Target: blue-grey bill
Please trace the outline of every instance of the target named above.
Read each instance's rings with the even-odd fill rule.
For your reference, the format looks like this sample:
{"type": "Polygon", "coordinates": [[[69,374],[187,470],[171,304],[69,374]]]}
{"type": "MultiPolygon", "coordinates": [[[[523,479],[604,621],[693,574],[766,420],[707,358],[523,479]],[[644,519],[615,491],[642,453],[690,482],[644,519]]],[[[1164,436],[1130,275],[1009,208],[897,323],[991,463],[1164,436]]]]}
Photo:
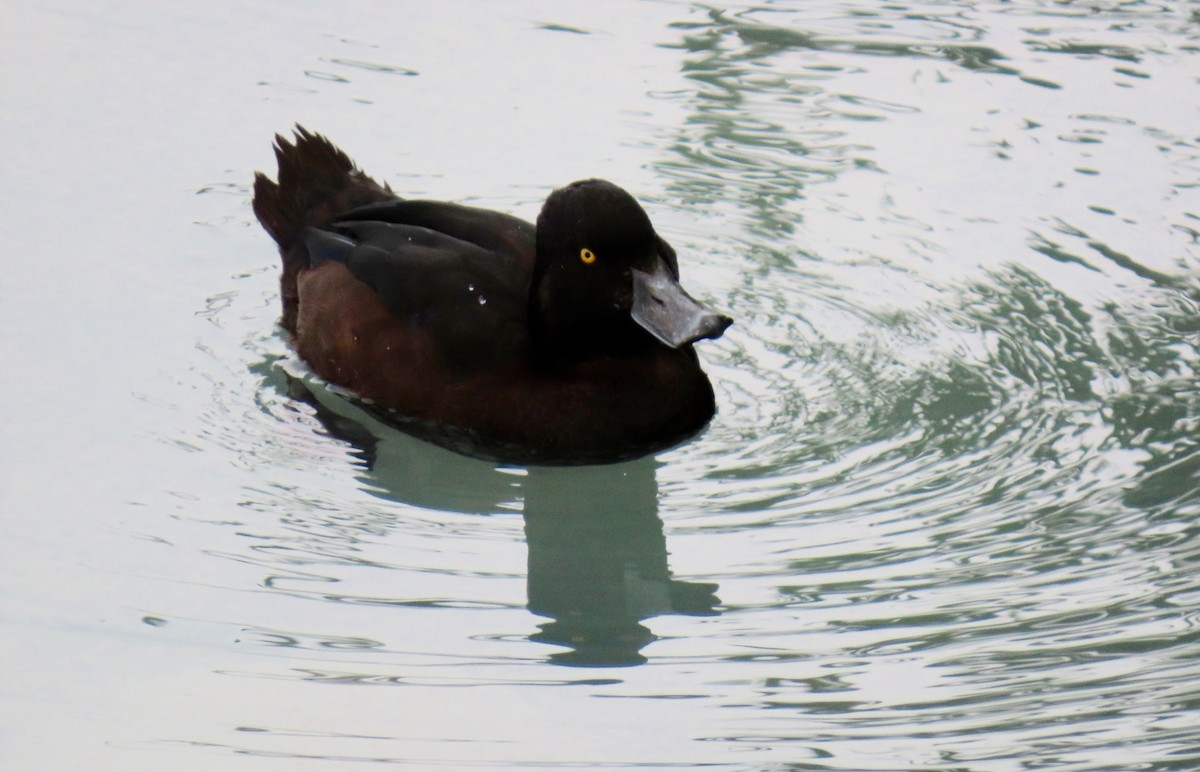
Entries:
{"type": "Polygon", "coordinates": [[[733,320],[705,306],[686,293],[663,261],[659,260],[653,273],[633,269],[633,298],[631,316],[641,326],[667,346],[675,348],[706,338],[719,338],[733,320]]]}

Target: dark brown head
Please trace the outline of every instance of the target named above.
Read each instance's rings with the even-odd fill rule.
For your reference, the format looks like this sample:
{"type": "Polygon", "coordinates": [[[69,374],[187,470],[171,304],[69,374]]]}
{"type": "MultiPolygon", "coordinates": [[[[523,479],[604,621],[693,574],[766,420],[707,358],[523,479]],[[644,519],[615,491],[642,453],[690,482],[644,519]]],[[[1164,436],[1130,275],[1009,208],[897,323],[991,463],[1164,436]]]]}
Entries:
{"type": "Polygon", "coordinates": [[[539,343],[556,356],[581,357],[599,353],[632,353],[656,344],[679,349],[703,338],[718,338],[733,321],[695,301],[681,288],[675,251],[657,234],[644,210],[630,194],[608,181],[593,179],[573,183],[550,194],[537,220],[537,252],[530,295],[530,317],[539,343]]]}

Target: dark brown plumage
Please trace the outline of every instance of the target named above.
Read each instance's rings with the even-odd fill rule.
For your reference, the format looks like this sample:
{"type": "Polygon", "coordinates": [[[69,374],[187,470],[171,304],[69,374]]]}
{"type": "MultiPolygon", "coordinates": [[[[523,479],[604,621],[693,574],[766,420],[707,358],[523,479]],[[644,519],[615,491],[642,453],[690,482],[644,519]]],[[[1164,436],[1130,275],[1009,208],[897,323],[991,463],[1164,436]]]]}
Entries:
{"type": "Polygon", "coordinates": [[[278,183],[256,174],[253,205],[256,216],[278,244],[282,257],[282,325],[293,337],[297,351],[319,376],[350,389],[376,412],[401,429],[463,453],[509,463],[605,463],[639,456],[674,445],[703,428],[715,411],[713,392],[691,345],[697,339],[719,336],[731,321],[695,302],[679,287],[675,252],[657,235],[644,211],[627,192],[603,180],[584,180],[555,191],[547,200],[536,226],[502,213],[442,202],[403,200],[356,168],[348,156],[323,137],[297,127],[295,141],[276,136],[278,183]]]}

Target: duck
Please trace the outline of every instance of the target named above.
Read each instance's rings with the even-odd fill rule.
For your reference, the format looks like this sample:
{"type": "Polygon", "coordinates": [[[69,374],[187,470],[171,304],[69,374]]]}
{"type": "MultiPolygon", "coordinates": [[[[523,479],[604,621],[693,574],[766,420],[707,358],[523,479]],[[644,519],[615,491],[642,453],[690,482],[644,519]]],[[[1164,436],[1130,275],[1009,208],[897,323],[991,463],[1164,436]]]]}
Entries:
{"type": "Polygon", "coordinates": [[[282,255],[280,324],[298,355],[317,377],[344,390],[356,403],[392,427],[455,452],[501,464],[549,466],[614,463],[653,454],[683,443],[706,427],[716,412],[714,391],[692,344],[721,336],[733,320],[691,297],[681,286],[677,253],[655,230],[647,213],[631,194],[610,181],[586,178],[552,190],[534,224],[506,213],[444,201],[402,198],[370,177],[330,140],[297,124],[291,138],[275,135],[276,180],[256,172],[251,209],[282,255]]]}

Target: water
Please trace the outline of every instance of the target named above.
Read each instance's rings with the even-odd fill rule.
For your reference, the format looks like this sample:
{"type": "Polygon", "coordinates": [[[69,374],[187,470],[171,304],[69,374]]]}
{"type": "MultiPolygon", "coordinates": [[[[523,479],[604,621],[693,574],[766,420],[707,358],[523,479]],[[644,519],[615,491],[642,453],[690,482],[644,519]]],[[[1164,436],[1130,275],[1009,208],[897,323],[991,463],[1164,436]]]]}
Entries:
{"type": "Polygon", "coordinates": [[[52,9],[14,8],[4,23],[0,195],[8,254],[0,299],[5,594],[0,597],[0,759],[8,769],[251,769],[554,767],[891,770],[1184,769],[1200,765],[1200,546],[1200,387],[1198,11],[1186,2],[766,3],[710,7],[676,2],[367,4],[148,5],[66,3],[52,9]],[[270,168],[269,136],[297,121],[330,135],[366,168],[404,193],[487,205],[532,218],[549,188],[583,176],[605,176],[633,190],[680,254],[687,288],[738,319],[723,340],[701,344],[721,412],[701,439],[653,459],[599,469],[497,469],[385,431],[307,375],[276,328],[276,258],[248,209],[250,172],[270,168]]]}

